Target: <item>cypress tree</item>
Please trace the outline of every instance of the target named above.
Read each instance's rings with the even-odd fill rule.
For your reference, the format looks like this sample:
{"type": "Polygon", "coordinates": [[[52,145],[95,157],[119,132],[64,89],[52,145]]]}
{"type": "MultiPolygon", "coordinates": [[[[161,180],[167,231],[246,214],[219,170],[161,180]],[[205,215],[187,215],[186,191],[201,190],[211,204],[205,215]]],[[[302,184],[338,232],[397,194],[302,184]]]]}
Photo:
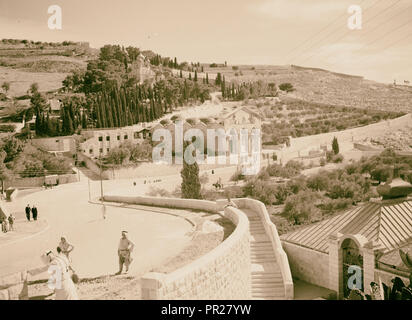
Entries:
{"type": "Polygon", "coordinates": [[[194,77],[194,81],[197,82],[198,80],[197,70],[195,70],[194,77]]]}
{"type": "MultiPolygon", "coordinates": [[[[201,186],[199,176],[199,169],[198,165],[196,161],[189,165],[184,159],[183,163],[183,167],[181,171],[182,182],[181,185],[182,194],[182,198],[191,199],[201,199],[201,186]]],[[[185,149],[187,148],[188,144],[186,144],[185,149]]]]}

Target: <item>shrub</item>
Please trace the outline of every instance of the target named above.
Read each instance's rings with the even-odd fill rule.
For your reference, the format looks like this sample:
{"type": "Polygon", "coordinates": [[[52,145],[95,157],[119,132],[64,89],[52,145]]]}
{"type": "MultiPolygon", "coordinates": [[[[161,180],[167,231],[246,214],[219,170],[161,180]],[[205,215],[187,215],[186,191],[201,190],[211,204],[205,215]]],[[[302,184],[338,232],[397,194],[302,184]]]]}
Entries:
{"type": "Polygon", "coordinates": [[[282,214],[286,217],[296,225],[298,225],[308,221],[312,222],[317,220],[321,217],[320,210],[314,205],[319,198],[319,194],[315,192],[311,191],[302,191],[295,195],[292,195],[286,200],[284,209],[282,214]]]}
{"type": "Polygon", "coordinates": [[[290,92],[295,91],[295,90],[292,84],[290,83],[283,83],[279,85],[279,89],[283,91],[290,92]]]}
{"type": "Polygon", "coordinates": [[[342,162],[344,158],[343,155],[339,154],[335,155],[334,155],[332,159],[332,162],[335,163],[340,163],[342,162]]]}

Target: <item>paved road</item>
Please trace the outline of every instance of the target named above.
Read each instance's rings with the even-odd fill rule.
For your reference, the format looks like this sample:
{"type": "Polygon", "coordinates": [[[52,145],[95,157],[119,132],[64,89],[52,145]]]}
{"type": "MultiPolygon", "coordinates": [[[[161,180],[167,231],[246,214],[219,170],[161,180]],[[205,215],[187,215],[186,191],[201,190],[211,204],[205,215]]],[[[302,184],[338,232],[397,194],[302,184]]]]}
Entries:
{"type": "MultiPolygon", "coordinates": [[[[117,245],[120,238],[121,230],[129,230],[131,240],[135,243],[135,260],[130,269],[130,274],[141,274],[180,252],[188,243],[190,239],[188,234],[192,229],[192,225],[185,220],[177,217],[146,211],[125,208],[107,207],[108,218],[103,220],[100,205],[88,203],[88,185],[87,180],[83,175],[81,181],[73,184],[62,185],[55,188],[30,194],[17,200],[12,206],[17,210],[23,210],[27,203],[36,204],[39,210],[39,217],[47,219],[50,228],[41,234],[0,247],[0,276],[10,273],[41,265],[39,256],[48,249],[56,249],[61,236],[64,235],[76,247],[72,254],[73,264],[81,277],[92,277],[104,274],[113,274],[118,270],[117,253],[117,245]]],[[[98,182],[91,182],[92,198],[97,197],[100,191],[98,182]]]]}

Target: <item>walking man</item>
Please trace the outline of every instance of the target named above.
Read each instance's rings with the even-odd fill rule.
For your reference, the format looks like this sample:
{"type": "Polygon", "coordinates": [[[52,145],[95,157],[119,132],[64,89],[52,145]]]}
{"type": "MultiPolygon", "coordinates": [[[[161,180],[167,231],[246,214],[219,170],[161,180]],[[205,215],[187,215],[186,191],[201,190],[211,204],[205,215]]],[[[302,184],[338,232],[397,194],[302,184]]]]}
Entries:
{"type": "Polygon", "coordinates": [[[30,221],[30,217],[31,209],[29,205],[30,204],[28,204],[25,209],[26,217],[28,221],[30,221]]]}
{"type": "Polygon", "coordinates": [[[119,270],[116,274],[118,275],[122,273],[123,269],[123,264],[125,265],[126,269],[126,273],[128,273],[129,267],[133,259],[131,257],[131,252],[133,251],[135,244],[127,238],[127,231],[122,231],[122,236],[120,240],[118,248],[119,264],[119,270]]]}
{"type": "Polygon", "coordinates": [[[37,209],[33,204],[32,210],[31,208],[33,219],[36,220],[37,220],[37,217],[38,213],[37,209]]]}
{"type": "Polygon", "coordinates": [[[9,218],[8,216],[9,228],[10,231],[14,231],[14,225],[15,217],[10,213],[9,218]]]}

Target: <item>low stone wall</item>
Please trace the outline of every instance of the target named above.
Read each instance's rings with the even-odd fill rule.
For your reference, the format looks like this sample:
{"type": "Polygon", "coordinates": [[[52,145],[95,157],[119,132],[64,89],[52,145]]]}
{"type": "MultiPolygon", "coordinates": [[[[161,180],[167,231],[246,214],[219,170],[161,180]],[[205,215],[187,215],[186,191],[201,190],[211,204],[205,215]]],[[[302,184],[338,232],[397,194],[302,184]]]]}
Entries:
{"type": "Polygon", "coordinates": [[[329,258],[328,254],[320,252],[290,243],[283,241],[283,247],[288,257],[291,270],[293,276],[304,281],[326,288],[330,288],[329,279],[329,258]]]}
{"type": "MultiPolygon", "coordinates": [[[[42,177],[20,178],[15,179],[10,181],[6,181],[6,184],[14,188],[36,187],[42,187],[45,181],[45,177],[44,176],[42,177]]],[[[78,180],[78,175],[76,174],[66,174],[62,175],[59,175],[58,178],[59,184],[65,184],[75,182],[79,181],[78,180]]]]}
{"type": "Polygon", "coordinates": [[[292,276],[289,264],[288,257],[286,253],[283,249],[281,241],[276,227],[271,220],[265,206],[262,202],[252,199],[245,198],[241,199],[237,199],[233,200],[236,205],[240,208],[245,207],[252,210],[257,213],[258,213],[261,218],[266,233],[269,237],[275,254],[276,260],[280,268],[285,288],[285,295],[286,299],[293,299],[294,295],[294,288],[292,276]]]}
{"type": "Polygon", "coordinates": [[[0,278],[0,300],[28,300],[28,287],[24,284],[25,276],[25,272],[19,272],[7,275],[0,278]]]}
{"type": "Polygon", "coordinates": [[[108,195],[104,195],[104,201],[113,202],[118,202],[132,204],[136,204],[153,206],[162,207],[177,208],[198,210],[202,210],[210,212],[217,212],[217,207],[216,202],[211,201],[190,199],[170,198],[151,197],[145,196],[128,196],[108,195]]]}
{"type": "MultiPolygon", "coordinates": [[[[251,269],[250,254],[249,231],[249,222],[245,214],[241,211],[235,208],[227,207],[223,214],[237,226],[234,232],[223,242],[217,247],[205,255],[189,264],[169,274],[153,273],[149,273],[143,276],[141,284],[142,288],[142,299],[149,300],[170,299],[189,300],[224,300],[251,299],[251,269]]],[[[195,200],[184,200],[187,201],[197,201],[195,200]]]]}

